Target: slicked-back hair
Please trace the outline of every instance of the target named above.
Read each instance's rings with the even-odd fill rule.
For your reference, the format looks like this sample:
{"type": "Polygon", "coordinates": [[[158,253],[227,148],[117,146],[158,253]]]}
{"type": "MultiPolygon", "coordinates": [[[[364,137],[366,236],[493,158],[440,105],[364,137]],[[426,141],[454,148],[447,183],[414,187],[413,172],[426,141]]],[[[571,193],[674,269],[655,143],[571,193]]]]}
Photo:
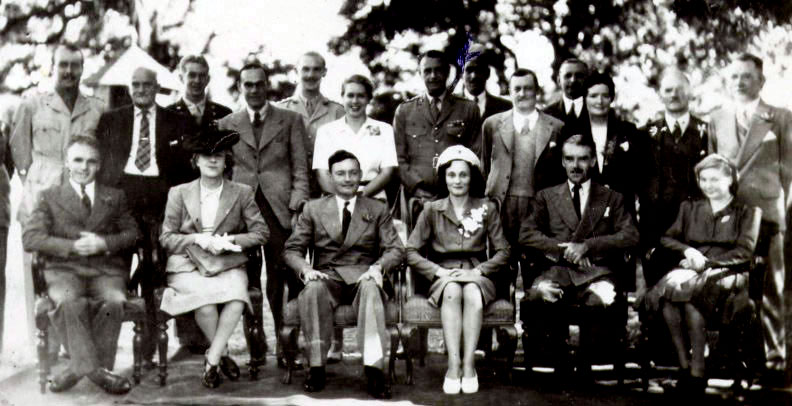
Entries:
{"type": "Polygon", "coordinates": [[[563,147],[567,145],[572,145],[584,147],[588,148],[591,159],[592,158],[596,157],[596,146],[593,140],[593,138],[585,136],[581,134],[573,134],[564,140],[561,151],[562,151],[562,160],[563,158],[563,147]]]}
{"type": "Polygon", "coordinates": [[[76,135],[71,137],[67,145],[67,151],[74,145],[84,145],[90,147],[96,151],[99,158],[101,162],[100,150],[98,142],[95,138],[85,135],[76,135]]]}
{"type": "Polygon", "coordinates": [[[56,56],[59,50],[64,49],[68,51],[77,53],[80,55],[81,65],[84,65],[84,56],[82,51],[79,47],[74,44],[64,42],[58,44],[55,48],[52,54],[52,64],[54,68],[56,56]]]}
{"type": "Polygon", "coordinates": [[[241,76],[244,71],[249,70],[259,69],[263,71],[265,76],[266,81],[268,82],[269,78],[269,76],[267,70],[264,65],[259,62],[255,61],[253,62],[249,62],[244,65],[243,66],[239,71],[239,77],[241,81],[241,76]]]}
{"type": "Polygon", "coordinates": [[[513,73],[509,79],[509,85],[510,85],[513,78],[520,77],[531,76],[533,79],[537,90],[539,89],[539,85],[538,78],[535,72],[529,69],[521,68],[519,68],[513,73]]]}
{"type": "Polygon", "coordinates": [[[441,61],[441,63],[445,66],[450,70],[450,64],[446,55],[442,51],[438,50],[429,50],[424,53],[420,56],[418,61],[420,65],[423,60],[427,58],[437,59],[441,61]]]}
{"type": "Polygon", "coordinates": [[[200,65],[209,71],[209,66],[206,60],[202,55],[194,54],[190,54],[183,56],[178,65],[178,67],[180,72],[184,72],[187,64],[192,63],[196,63],[200,65]]]}
{"type": "Polygon", "coordinates": [[[763,63],[762,59],[755,55],[750,53],[742,53],[733,58],[732,61],[750,62],[754,64],[761,75],[763,72],[763,63]]]}
{"type": "Polygon", "coordinates": [[[353,159],[357,164],[360,170],[360,162],[358,158],[352,153],[346,150],[341,149],[333,153],[328,159],[328,169],[332,174],[332,168],[334,164],[344,161],[348,159],[353,159]]]}

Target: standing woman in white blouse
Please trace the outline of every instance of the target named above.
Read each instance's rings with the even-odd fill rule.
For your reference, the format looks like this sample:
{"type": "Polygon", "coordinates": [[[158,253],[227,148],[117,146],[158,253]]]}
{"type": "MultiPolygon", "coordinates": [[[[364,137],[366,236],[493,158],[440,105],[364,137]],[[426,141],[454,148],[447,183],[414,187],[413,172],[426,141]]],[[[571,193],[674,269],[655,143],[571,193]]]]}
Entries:
{"type": "Polygon", "coordinates": [[[247,259],[242,250],[262,245],[267,241],[269,231],[256,203],[252,187],[229,180],[233,164],[231,148],[239,139],[239,134],[231,131],[208,128],[201,133],[185,141],[184,148],[193,153],[192,163],[200,172],[200,179],[171,188],[169,193],[160,241],[168,256],[166,269],[168,286],[163,295],[161,310],[173,315],[194,312],[196,322],[211,344],[205,355],[205,365],[202,381],[203,385],[210,388],[218,387],[222,380],[220,371],[232,381],[240,377],[239,366],[228,356],[227,343],[246,306],[251,307],[245,263],[247,259]]]}
{"type": "Polygon", "coordinates": [[[328,166],[328,157],[340,149],[352,152],[360,161],[362,176],[359,194],[386,201],[385,189],[398,165],[393,129],[388,123],[368,118],[366,109],[373,96],[373,85],[369,79],[361,75],[353,75],[343,81],[341,92],[345,115],[339,119],[326,124],[318,129],[314,149],[312,168],[316,171],[322,191],[329,194],[334,192],[328,166]]]}

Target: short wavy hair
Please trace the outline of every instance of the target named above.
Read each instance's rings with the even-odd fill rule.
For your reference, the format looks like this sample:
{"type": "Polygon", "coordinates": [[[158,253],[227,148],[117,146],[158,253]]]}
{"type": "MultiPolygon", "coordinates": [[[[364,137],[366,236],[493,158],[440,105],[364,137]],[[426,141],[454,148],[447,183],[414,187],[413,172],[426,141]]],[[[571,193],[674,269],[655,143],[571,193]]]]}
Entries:
{"type": "Polygon", "coordinates": [[[700,189],[700,173],[706,169],[719,169],[724,174],[731,177],[732,183],[729,190],[733,197],[737,195],[738,187],[739,175],[735,164],[730,160],[724,156],[719,154],[714,153],[707,156],[698,163],[694,168],[697,182],[700,189]]]}
{"type": "Polygon", "coordinates": [[[481,171],[478,167],[464,160],[458,159],[454,159],[440,166],[437,171],[436,186],[437,184],[438,197],[441,198],[447,197],[449,193],[448,187],[446,181],[446,173],[451,164],[455,161],[460,161],[466,163],[470,171],[470,178],[469,191],[468,193],[470,197],[482,198],[485,194],[485,180],[481,171]]]}

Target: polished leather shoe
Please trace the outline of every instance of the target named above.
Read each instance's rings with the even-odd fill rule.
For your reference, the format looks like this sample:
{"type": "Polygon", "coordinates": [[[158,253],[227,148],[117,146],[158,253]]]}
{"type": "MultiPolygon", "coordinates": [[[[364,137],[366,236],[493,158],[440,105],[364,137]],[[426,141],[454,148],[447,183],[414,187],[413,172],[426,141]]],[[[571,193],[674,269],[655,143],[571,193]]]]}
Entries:
{"type": "Polygon", "coordinates": [[[391,388],[385,377],[384,373],[379,369],[367,366],[363,368],[367,379],[367,392],[373,397],[377,399],[389,399],[392,397],[391,388]]]}
{"type": "Polygon", "coordinates": [[[305,392],[311,393],[314,392],[318,392],[324,389],[326,382],[325,367],[311,367],[308,372],[303,386],[305,392]]]}
{"type": "Polygon", "coordinates": [[[100,387],[106,392],[110,394],[119,395],[127,393],[130,391],[132,386],[130,381],[126,378],[112,373],[104,368],[97,368],[97,369],[88,374],[88,378],[95,384],[100,387]]]}
{"type": "Polygon", "coordinates": [[[204,372],[201,381],[204,386],[211,389],[217,388],[222,382],[222,376],[220,375],[219,366],[210,364],[205,358],[204,367],[204,372]],[[208,364],[209,368],[206,368],[208,364]]]}
{"type": "Polygon", "coordinates": [[[49,387],[50,391],[56,393],[65,391],[73,387],[80,381],[82,377],[78,375],[71,371],[71,369],[67,368],[59,374],[53,377],[49,382],[49,387]]]}
{"type": "Polygon", "coordinates": [[[221,356],[219,363],[219,367],[223,374],[231,380],[234,381],[238,380],[240,376],[240,370],[238,366],[233,359],[228,356],[221,356]]]}

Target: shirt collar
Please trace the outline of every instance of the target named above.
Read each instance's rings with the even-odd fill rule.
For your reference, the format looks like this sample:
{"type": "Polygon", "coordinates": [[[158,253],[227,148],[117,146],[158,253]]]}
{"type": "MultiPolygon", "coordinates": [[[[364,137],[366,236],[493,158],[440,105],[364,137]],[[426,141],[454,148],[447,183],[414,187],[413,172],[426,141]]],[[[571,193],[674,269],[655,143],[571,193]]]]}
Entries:
{"type": "Polygon", "coordinates": [[[757,96],[757,98],[749,102],[745,103],[735,102],[736,106],[738,112],[746,111],[749,118],[751,117],[758,107],[758,105],[760,100],[757,96]]]}
{"type": "MultiPolygon", "coordinates": [[[[591,179],[587,180],[581,184],[581,188],[580,192],[583,193],[588,193],[591,183],[591,179]]],[[[568,178],[568,185],[570,192],[572,192],[575,184],[570,180],[568,178]]]]}
{"type": "Polygon", "coordinates": [[[207,100],[206,96],[199,102],[198,103],[194,103],[189,100],[185,97],[181,98],[189,109],[194,108],[192,107],[197,107],[200,112],[203,112],[205,108],[207,100]]]}
{"type": "MultiPolygon", "coordinates": [[[[95,181],[94,181],[84,186],[86,193],[89,197],[89,198],[93,203],[95,192],[95,181]]],[[[76,182],[69,178],[69,182],[75,191],[78,197],[82,198],[82,185],[76,182]]]]}
{"type": "MultiPolygon", "coordinates": [[[[439,104],[442,105],[444,100],[446,97],[446,92],[444,92],[439,96],[436,98],[439,100],[439,104]]],[[[425,95],[427,101],[431,103],[433,96],[432,96],[427,92],[425,95]]]]}
{"type": "MultiPolygon", "coordinates": [[[[269,107],[269,102],[265,102],[265,103],[258,111],[261,117],[260,117],[262,121],[264,120],[268,113],[269,107]]],[[[256,110],[254,110],[248,105],[246,105],[246,109],[248,113],[251,124],[254,120],[256,110]]]]}
{"type": "Polygon", "coordinates": [[[678,122],[681,130],[684,133],[690,121],[690,112],[685,112],[681,117],[677,118],[672,117],[667,111],[665,114],[665,119],[666,123],[671,131],[673,131],[674,123],[678,122]]]}
{"type": "Polygon", "coordinates": [[[224,179],[221,183],[220,187],[219,187],[215,189],[210,189],[203,187],[203,183],[199,183],[200,187],[199,186],[200,192],[201,200],[203,200],[207,197],[217,194],[218,195],[221,193],[224,186],[224,179]]]}
{"type": "Polygon", "coordinates": [[[539,117],[538,112],[535,108],[531,113],[527,114],[520,113],[517,109],[514,109],[514,115],[513,117],[514,121],[515,129],[522,131],[522,126],[527,125],[532,129],[535,125],[539,117]]]}
{"type": "Polygon", "coordinates": [[[147,114],[149,118],[153,117],[155,113],[155,106],[153,105],[145,109],[142,109],[137,106],[133,106],[134,114],[136,117],[141,116],[143,110],[147,111],[147,114]]]}
{"type": "Polygon", "coordinates": [[[574,106],[575,115],[579,115],[582,109],[583,97],[579,97],[573,100],[562,94],[563,103],[565,112],[568,111],[570,105],[574,106]]]}
{"type": "MultiPolygon", "coordinates": [[[[343,212],[344,204],[347,200],[342,199],[339,195],[334,195],[337,202],[339,213],[343,212]]],[[[348,200],[349,204],[348,209],[353,214],[356,202],[356,200],[357,196],[353,196],[350,200],[348,200]]]]}

